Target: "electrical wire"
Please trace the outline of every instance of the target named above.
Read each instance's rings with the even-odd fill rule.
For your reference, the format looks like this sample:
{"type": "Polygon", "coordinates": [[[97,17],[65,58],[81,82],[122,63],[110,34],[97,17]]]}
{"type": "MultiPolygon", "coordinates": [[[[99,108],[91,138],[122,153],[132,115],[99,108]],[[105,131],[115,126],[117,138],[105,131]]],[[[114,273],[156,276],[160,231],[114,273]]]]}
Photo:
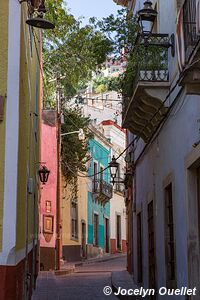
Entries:
{"type": "MultiPolygon", "coordinates": [[[[99,101],[103,101],[107,102],[105,101],[112,102],[119,102],[119,103],[123,101],[122,99],[109,99],[99,98],[85,97],[80,96],[81,100],[83,99],[90,100],[99,101]]],[[[80,97],[76,97],[74,98],[78,100],[79,98],[80,97]]]]}
{"type": "MultiPolygon", "coordinates": [[[[63,162],[65,165],[69,170],[71,172],[76,176],[84,178],[89,178],[93,177],[102,173],[106,170],[109,169],[109,166],[108,166],[102,170],[98,172],[91,175],[81,175],[77,174],[77,172],[71,169],[71,165],[70,167],[69,164],[65,162],[63,162]]],[[[83,174],[80,170],[78,172],[82,173],[83,174]]]]}
{"type": "MultiPolygon", "coordinates": [[[[160,111],[163,107],[166,102],[172,93],[173,93],[179,82],[179,80],[177,80],[175,84],[171,90],[170,90],[165,99],[157,110],[148,122],[148,123],[144,125],[142,129],[140,130],[139,134],[141,134],[148,125],[160,111]]],[[[159,124],[152,134],[150,138],[148,143],[145,146],[145,147],[142,152],[138,158],[139,159],[144,152],[147,147],[150,143],[155,133],[161,125],[162,124],[164,120],[166,120],[168,115],[172,108],[174,104],[174,102],[173,102],[169,109],[167,114],[163,117],[159,124]]],[[[118,156],[116,159],[117,161],[132,145],[136,145],[135,146],[135,148],[133,151],[135,152],[137,145],[134,144],[141,138],[138,136],[136,136],[128,145],[118,156]]],[[[89,176],[83,176],[86,177],[92,177],[97,175],[103,172],[107,169],[109,168],[109,166],[97,173],[93,174],[89,176]]],[[[182,89],[178,92],[180,93],[182,90],[182,89]]]]}
{"type": "MultiPolygon", "coordinates": [[[[172,89],[170,90],[165,99],[157,110],[148,122],[148,123],[143,126],[138,135],[143,133],[143,132],[147,125],[148,126],[154,118],[160,111],[163,107],[165,103],[178,85],[179,79],[178,79],[172,89]]],[[[35,43],[35,45],[37,57],[39,64],[40,69],[43,79],[44,84],[44,75],[40,60],[40,58],[37,47],[36,41],[36,37],[33,29],[34,45],[35,43]]],[[[134,145],[136,140],[137,141],[141,138],[138,136],[137,135],[121,153],[120,153],[116,159],[117,160],[133,145],[134,145]]],[[[145,150],[147,146],[148,146],[151,141],[152,138],[159,127],[160,127],[161,123],[163,123],[164,119],[166,120],[166,116],[164,116],[156,129],[155,129],[150,138],[150,142],[149,141],[145,147],[145,150]]],[[[107,166],[107,167],[100,171],[94,174],[86,176],[80,175],[78,176],[83,177],[93,177],[103,172],[109,168],[109,166],[107,166]]],[[[111,100],[120,102],[122,100],[116,99],[111,100]]],[[[68,164],[67,166],[72,173],[74,173],[70,168],[68,164]]],[[[102,99],[102,100],[107,101],[112,101],[107,99],[102,99]]],[[[99,99],[92,99],[91,97],[91,100],[101,100],[99,99]]],[[[74,125],[78,128],[76,124],[73,122],[74,125]]],[[[171,111],[170,108],[169,111],[171,111]]],[[[141,156],[142,155],[138,156],[141,157],[141,156]]],[[[88,99],[90,98],[85,98],[88,99]]],[[[142,153],[144,152],[143,150],[142,153]]]]}

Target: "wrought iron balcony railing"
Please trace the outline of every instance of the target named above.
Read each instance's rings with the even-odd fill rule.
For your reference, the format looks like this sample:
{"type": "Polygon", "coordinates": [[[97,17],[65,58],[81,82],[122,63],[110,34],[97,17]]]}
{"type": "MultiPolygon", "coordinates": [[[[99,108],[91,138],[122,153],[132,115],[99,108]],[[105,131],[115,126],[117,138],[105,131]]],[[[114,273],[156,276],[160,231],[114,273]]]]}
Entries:
{"type": "Polygon", "coordinates": [[[200,39],[200,35],[197,34],[197,30],[196,17],[197,13],[196,12],[196,0],[185,0],[185,2],[183,6],[183,24],[184,38],[185,50],[185,54],[186,62],[187,62],[195,47],[197,43],[200,39]]]}
{"type": "Polygon", "coordinates": [[[115,180],[120,182],[119,183],[117,182],[114,186],[114,192],[121,193],[119,194],[124,194],[125,187],[123,182],[122,184],[123,179],[122,178],[118,178],[115,180]]]}
{"type": "MultiPolygon", "coordinates": [[[[136,68],[134,71],[134,75],[132,78],[131,89],[132,87],[132,96],[135,90],[140,83],[160,83],[169,81],[168,58],[168,49],[165,45],[169,42],[169,38],[168,34],[152,34],[151,36],[144,34],[139,36],[138,35],[137,44],[137,50],[139,54],[141,50],[141,55],[139,55],[139,60],[136,68]],[[147,46],[149,42],[150,46],[147,46]]],[[[123,100],[123,114],[125,113],[128,107],[132,97],[127,97],[125,96],[123,100]]]]}
{"type": "Polygon", "coordinates": [[[93,181],[93,194],[95,194],[100,200],[105,201],[111,199],[113,194],[113,187],[110,183],[106,182],[103,180],[98,179],[93,181]]]}

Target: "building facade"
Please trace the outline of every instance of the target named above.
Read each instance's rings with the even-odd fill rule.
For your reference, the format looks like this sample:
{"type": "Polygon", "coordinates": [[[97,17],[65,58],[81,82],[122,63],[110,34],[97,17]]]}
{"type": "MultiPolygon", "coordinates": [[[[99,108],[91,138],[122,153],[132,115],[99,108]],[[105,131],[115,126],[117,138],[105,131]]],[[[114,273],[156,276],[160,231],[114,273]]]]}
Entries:
{"type": "Polygon", "coordinates": [[[87,231],[88,213],[88,202],[87,197],[88,193],[87,178],[87,174],[83,175],[81,172],[75,180],[74,184],[66,184],[65,178],[62,175],[61,186],[61,220],[62,228],[61,232],[62,240],[62,257],[64,261],[68,262],[75,261],[79,261],[86,258],[87,254],[86,251],[87,237],[88,229],[87,231]]]}
{"type": "Polygon", "coordinates": [[[45,165],[50,171],[48,182],[45,185],[41,184],[40,211],[40,270],[54,270],[56,265],[55,261],[56,255],[56,237],[57,203],[57,125],[56,127],[57,119],[57,112],[53,110],[43,110],[42,115],[41,140],[41,164],[45,164],[45,165]]]}
{"type": "Polygon", "coordinates": [[[89,141],[89,150],[91,158],[90,163],[88,174],[89,178],[88,183],[89,190],[88,191],[88,230],[87,253],[87,258],[96,257],[101,257],[105,253],[110,253],[110,226],[113,226],[110,223],[110,200],[113,195],[113,188],[110,182],[110,178],[109,171],[107,168],[110,161],[110,154],[111,144],[97,127],[91,125],[90,128],[94,135],[94,138],[89,141]],[[105,171],[102,170],[106,169],[105,171]]]}
{"type": "Polygon", "coordinates": [[[39,183],[37,173],[39,166],[39,147],[40,137],[39,133],[40,107],[40,71],[38,59],[40,55],[40,33],[36,30],[32,31],[25,22],[28,17],[27,3],[21,5],[18,1],[11,0],[0,2],[0,28],[1,26],[0,39],[1,46],[0,53],[0,139],[1,143],[0,150],[0,283],[0,299],[30,299],[31,295],[31,291],[37,275],[38,263],[37,247],[38,231],[38,196],[39,183]],[[33,33],[37,39],[34,42],[33,33]],[[37,46],[38,56],[36,51],[37,46]]]}
{"type": "MultiPolygon", "coordinates": [[[[132,269],[134,278],[137,283],[147,288],[153,288],[157,290],[161,287],[174,288],[188,287],[197,289],[196,295],[192,295],[189,299],[198,299],[200,289],[199,285],[200,279],[200,241],[199,184],[200,138],[199,134],[200,94],[199,62],[200,58],[199,29],[199,0],[163,1],[153,1],[153,7],[159,12],[154,23],[153,32],[158,34],[161,42],[164,33],[171,42],[168,51],[165,66],[161,65],[153,70],[146,65],[146,69],[141,69],[133,87],[132,97],[124,100],[123,126],[129,130],[128,142],[134,142],[134,146],[130,157],[134,175],[132,181],[133,191],[132,196],[133,202],[132,209],[133,229],[132,227],[133,254],[132,269]],[[175,54],[171,50],[173,43],[173,36],[176,41],[175,54]]],[[[143,7],[143,1],[137,0],[134,13],[143,7]]],[[[180,295],[178,299],[187,299],[186,295],[180,295]]],[[[158,293],[154,298],[159,299],[163,297],[158,293]]],[[[176,299],[175,294],[170,299],[176,299]]]]}
{"type": "MultiPolygon", "coordinates": [[[[125,160],[125,156],[122,155],[118,160],[119,166],[116,178],[116,182],[113,187],[113,196],[110,202],[110,253],[113,254],[119,252],[126,253],[127,249],[126,244],[126,210],[124,198],[124,185],[123,181],[124,179],[124,175],[126,171],[125,160]]],[[[115,156],[116,157],[122,153],[126,146],[126,131],[123,129],[112,120],[104,120],[101,124],[105,137],[112,143],[111,152],[111,157],[115,156]]]]}

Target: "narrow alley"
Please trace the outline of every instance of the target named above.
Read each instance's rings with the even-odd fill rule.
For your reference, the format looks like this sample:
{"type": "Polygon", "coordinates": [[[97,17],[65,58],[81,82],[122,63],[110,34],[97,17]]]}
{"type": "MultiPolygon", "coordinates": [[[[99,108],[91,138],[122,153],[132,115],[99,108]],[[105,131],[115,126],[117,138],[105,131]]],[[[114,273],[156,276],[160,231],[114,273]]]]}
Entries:
{"type": "MultiPolygon", "coordinates": [[[[41,272],[37,280],[37,286],[32,298],[32,300],[76,300],[80,299],[84,300],[101,299],[107,299],[107,297],[103,292],[104,287],[112,285],[111,280],[111,275],[113,271],[121,271],[126,269],[126,258],[123,254],[121,257],[100,262],[98,261],[88,264],[86,263],[81,266],[75,268],[74,273],[62,276],[55,276],[53,272],[41,272]]],[[[117,299],[115,295],[110,295],[108,300],[117,299]]]]}

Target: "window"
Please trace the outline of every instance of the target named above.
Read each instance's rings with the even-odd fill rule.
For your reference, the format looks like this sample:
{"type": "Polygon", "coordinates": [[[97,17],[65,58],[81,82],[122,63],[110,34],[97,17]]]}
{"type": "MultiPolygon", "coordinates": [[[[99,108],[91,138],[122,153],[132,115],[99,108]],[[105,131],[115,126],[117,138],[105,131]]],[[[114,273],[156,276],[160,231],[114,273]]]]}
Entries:
{"type": "Polygon", "coordinates": [[[185,45],[186,59],[188,60],[189,57],[192,52],[193,48],[197,42],[198,40],[198,36],[196,30],[196,0],[186,0],[183,6],[183,25],[184,39],[185,45]]]}
{"type": "Polygon", "coordinates": [[[175,288],[176,286],[176,265],[175,248],[174,227],[173,205],[172,190],[172,183],[170,183],[165,189],[165,234],[166,262],[166,269],[167,287],[171,288],[175,288]]]}
{"type": "Polygon", "coordinates": [[[101,165],[100,169],[100,173],[101,171],[100,176],[100,188],[102,191],[103,183],[104,176],[103,171],[104,169],[101,165]]]}
{"type": "Polygon", "coordinates": [[[98,246],[98,225],[99,219],[98,214],[94,214],[94,224],[93,229],[94,227],[93,238],[93,242],[94,246],[98,246]]]}
{"type": "Polygon", "coordinates": [[[138,261],[137,259],[138,263],[138,283],[142,283],[143,280],[142,271],[143,264],[142,259],[142,230],[141,217],[141,213],[138,213],[137,218],[137,251],[138,261]]]}
{"type": "Polygon", "coordinates": [[[51,201],[46,201],[46,213],[51,213],[51,201]]]}
{"type": "Polygon", "coordinates": [[[198,219],[198,223],[199,239],[199,243],[200,241],[200,168],[198,168],[197,171],[197,193],[198,201],[197,205],[198,209],[198,217],[197,215],[198,219]]]}
{"type": "Polygon", "coordinates": [[[94,192],[97,191],[97,184],[98,184],[97,180],[98,166],[96,162],[94,162],[93,167],[93,175],[94,173],[93,179],[94,177],[93,182],[93,186],[94,192]]]}
{"type": "Polygon", "coordinates": [[[149,253],[149,287],[151,288],[155,288],[155,281],[156,283],[155,276],[155,247],[154,242],[155,244],[154,224],[154,214],[153,201],[151,201],[148,205],[148,231],[149,253]]]}
{"type": "Polygon", "coordinates": [[[78,237],[78,208],[77,201],[73,200],[71,203],[71,237],[77,239],[78,237]]]}

